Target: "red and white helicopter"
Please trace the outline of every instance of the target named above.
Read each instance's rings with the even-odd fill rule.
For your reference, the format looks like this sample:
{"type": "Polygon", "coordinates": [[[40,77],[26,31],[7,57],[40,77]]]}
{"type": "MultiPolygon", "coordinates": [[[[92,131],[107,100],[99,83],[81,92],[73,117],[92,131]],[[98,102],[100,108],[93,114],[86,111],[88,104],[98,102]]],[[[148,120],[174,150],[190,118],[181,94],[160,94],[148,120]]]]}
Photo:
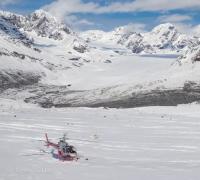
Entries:
{"type": "Polygon", "coordinates": [[[74,146],[69,145],[66,141],[66,137],[65,133],[64,136],[60,139],[58,143],[56,143],[49,141],[49,139],[47,133],[45,134],[46,140],[45,142],[47,147],[52,147],[57,150],[57,153],[52,152],[54,158],[56,158],[63,161],[72,161],[77,160],[79,159],[77,153],[77,152],[74,146]]]}

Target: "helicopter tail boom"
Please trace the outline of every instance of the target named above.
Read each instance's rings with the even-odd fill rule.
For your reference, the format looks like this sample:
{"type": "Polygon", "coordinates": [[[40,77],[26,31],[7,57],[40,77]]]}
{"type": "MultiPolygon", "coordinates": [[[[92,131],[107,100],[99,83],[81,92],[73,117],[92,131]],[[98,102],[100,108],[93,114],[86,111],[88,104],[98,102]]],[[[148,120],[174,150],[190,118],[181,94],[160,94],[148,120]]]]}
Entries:
{"type": "Polygon", "coordinates": [[[46,141],[45,141],[47,146],[51,146],[57,149],[58,149],[59,146],[57,146],[59,145],[49,141],[47,133],[45,133],[45,135],[46,141]]]}

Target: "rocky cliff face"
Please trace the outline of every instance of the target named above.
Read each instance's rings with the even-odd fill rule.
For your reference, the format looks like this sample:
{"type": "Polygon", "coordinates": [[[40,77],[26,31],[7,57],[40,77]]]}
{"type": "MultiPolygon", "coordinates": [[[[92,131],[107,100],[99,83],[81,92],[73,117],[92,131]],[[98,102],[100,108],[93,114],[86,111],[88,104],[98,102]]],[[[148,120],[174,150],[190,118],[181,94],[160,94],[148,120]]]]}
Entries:
{"type": "Polygon", "coordinates": [[[42,10],[38,10],[27,16],[24,16],[12,13],[1,11],[0,13],[0,17],[6,21],[8,24],[8,22],[14,26],[22,30],[23,31],[33,31],[39,36],[45,37],[52,38],[56,40],[61,40],[63,39],[65,34],[73,34],[74,32],[68,27],[64,24],[60,22],[54,17],[47,12],[46,12],[42,10]]]}
{"type": "Polygon", "coordinates": [[[178,58],[177,62],[179,62],[179,64],[193,63],[200,62],[200,46],[195,46],[197,47],[191,47],[186,50],[183,54],[184,55],[182,55],[178,58]]]}
{"type": "Polygon", "coordinates": [[[180,52],[189,47],[194,47],[200,44],[199,38],[185,35],[178,32],[178,31],[174,25],[168,23],[166,24],[162,24],[156,27],[150,32],[141,34],[141,36],[136,38],[134,37],[136,36],[131,36],[127,39],[128,43],[125,42],[127,47],[133,50],[134,54],[136,52],[155,53],[170,52],[180,52]],[[139,42],[139,46],[138,46],[140,50],[134,50],[137,49],[134,44],[138,44],[138,40],[139,42]]]}
{"type": "Polygon", "coordinates": [[[25,31],[20,30],[20,20],[21,22],[23,18],[20,16],[10,14],[6,14],[6,17],[1,11],[0,16],[0,35],[8,40],[10,39],[11,40],[17,43],[23,43],[25,45],[30,47],[33,43],[33,39],[24,32],[25,31]],[[18,22],[16,25],[15,22],[18,22]]]}
{"type": "Polygon", "coordinates": [[[34,31],[36,32],[38,36],[46,37],[55,39],[56,40],[63,40],[65,35],[69,34],[73,34],[73,31],[68,27],[64,24],[60,22],[54,17],[48,13],[42,10],[37,10],[39,11],[36,11],[27,17],[29,23],[25,26],[24,27],[25,30],[30,31],[34,31]]]}

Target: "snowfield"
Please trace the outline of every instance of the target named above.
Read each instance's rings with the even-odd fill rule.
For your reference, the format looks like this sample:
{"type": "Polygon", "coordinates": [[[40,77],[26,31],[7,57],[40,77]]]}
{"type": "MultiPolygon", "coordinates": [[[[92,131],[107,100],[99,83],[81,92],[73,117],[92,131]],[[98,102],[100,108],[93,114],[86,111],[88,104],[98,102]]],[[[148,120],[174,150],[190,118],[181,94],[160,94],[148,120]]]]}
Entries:
{"type": "Polygon", "coordinates": [[[0,144],[0,157],[1,161],[0,166],[0,179],[5,180],[11,180],[16,179],[25,180],[30,179],[39,180],[44,179],[53,180],[57,179],[84,180],[92,179],[99,180],[133,179],[142,180],[198,180],[200,176],[199,172],[200,168],[200,143],[199,139],[200,127],[200,108],[199,104],[182,105],[175,107],[154,107],[131,109],[105,109],[101,108],[93,109],[86,108],[44,109],[34,106],[10,100],[1,99],[0,104],[0,144]],[[80,156],[80,160],[76,162],[63,162],[53,158],[51,154],[51,148],[44,147],[44,133],[47,132],[52,140],[56,142],[65,132],[69,139],[69,143],[75,146],[80,156]]]}
{"type": "Polygon", "coordinates": [[[66,85],[66,83],[72,84],[71,89],[76,90],[88,90],[107,87],[125,84],[127,84],[127,86],[131,86],[133,84],[140,84],[153,81],[164,79],[169,75],[169,71],[173,62],[177,59],[173,57],[172,58],[168,57],[144,57],[136,55],[127,55],[119,56],[117,55],[108,59],[112,62],[111,63],[93,62],[86,64],[80,68],[73,68],[66,71],[60,74],[54,83],[60,85],[66,85]]]}

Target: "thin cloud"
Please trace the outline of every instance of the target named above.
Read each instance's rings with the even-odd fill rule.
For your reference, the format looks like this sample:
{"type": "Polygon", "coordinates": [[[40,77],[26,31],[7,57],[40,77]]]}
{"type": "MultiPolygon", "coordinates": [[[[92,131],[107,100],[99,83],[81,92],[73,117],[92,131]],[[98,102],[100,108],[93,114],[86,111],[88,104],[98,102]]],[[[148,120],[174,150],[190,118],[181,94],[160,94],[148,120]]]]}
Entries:
{"type": "Polygon", "coordinates": [[[19,0],[0,0],[0,6],[5,6],[11,4],[15,4],[19,2],[19,0]]]}
{"type": "Polygon", "coordinates": [[[200,8],[200,1],[198,0],[183,0],[185,1],[177,0],[135,0],[135,1],[123,3],[113,3],[106,7],[100,8],[99,11],[109,12],[109,11],[114,12],[127,12],[144,11],[167,11],[179,9],[194,8],[200,8]]]}
{"type": "Polygon", "coordinates": [[[199,37],[200,37],[200,25],[198,25],[194,27],[193,26],[192,31],[194,34],[195,35],[199,37]]]}
{"type": "Polygon", "coordinates": [[[139,33],[146,32],[146,25],[141,23],[131,23],[125,26],[123,26],[124,30],[124,31],[129,32],[138,32],[139,33]]]}
{"type": "Polygon", "coordinates": [[[50,4],[43,7],[46,10],[55,14],[57,14],[57,16],[61,17],[67,14],[76,13],[91,13],[98,14],[107,13],[128,12],[149,11],[167,11],[179,9],[183,9],[200,8],[200,1],[198,0],[186,0],[182,1],[178,0],[137,0],[129,2],[112,2],[102,6],[98,3],[92,2],[88,2],[86,3],[80,0],[56,0],[50,4]]]}
{"type": "Polygon", "coordinates": [[[176,27],[178,31],[184,34],[190,35],[192,36],[196,36],[200,37],[200,25],[195,25],[183,23],[179,22],[181,23],[176,22],[178,23],[173,23],[176,27]]]}
{"type": "Polygon", "coordinates": [[[70,16],[67,16],[65,21],[69,24],[78,25],[86,25],[90,26],[95,24],[95,23],[86,19],[80,19],[73,15],[68,15],[70,16]]]}
{"type": "Polygon", "coordinates": [[[192,20],[192,17],[188,15],[173,14],[171,15],[165,15],[158,18],[158,21],[161,22],[166,23],[164,22],[169,22],[174,23],[187,21],[192,20]]]}
{"type": "Polygon", "coordinates": [[[67,15],[64,20],[66,24],[67,24],[73,27],[73,29],[75,29],[77,31],[84,29],[84,27],[90,27],[96,25],[97,25],[97,24],[93,22],[86,19],[81,19],[74,15],[67,15]]]}
{"type": "Polygon", "coordinates": [[[83,3],[82,1],[78,0],[57,0],[52,3],[41,8],[53,14],[58,18],[62,20],[65,16],[70,14],[77,13],[82,13],[95,12],[95,10],[99,8],[98,4],[92,3],[93,2],[87,3],[83,3]]]}

